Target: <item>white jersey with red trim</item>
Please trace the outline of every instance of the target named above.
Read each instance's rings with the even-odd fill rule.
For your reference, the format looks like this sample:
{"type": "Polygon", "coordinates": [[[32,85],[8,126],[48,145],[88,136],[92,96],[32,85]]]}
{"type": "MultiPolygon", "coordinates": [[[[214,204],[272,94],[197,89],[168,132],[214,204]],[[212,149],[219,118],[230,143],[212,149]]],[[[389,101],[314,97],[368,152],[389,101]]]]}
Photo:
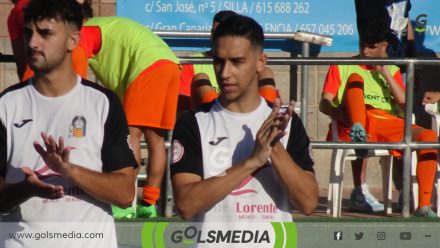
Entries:
{"type": "MultiPolygon", "coordinates": [[[[196,113],[183,116],[176,125],[173,137],[173,162],[170,169],[173,175],[181,172],[198,174],[204,179],[217,176],[222,176],[231,165],[237,164],[250,156],[253,151],[256,135],[262,124],[273,110],[262,97],[261,103],[257,109],[249,113],[235,113],[223,108],[218,100],[196,113]]],[[[207,211],[198,215],[195,219],[196,221],[223,222],[245,222],[292,221],[291,209],[286,192],[282,187],[279,179],[269,160],[267,164],[244,180],[225,198],[207,211]]],[[[309,152],[310,151],[309,140],[298,116],[294,114],[287,128],[288,134],[283,137],[281,141],[293,160],[303,169],[313,171],[313,162],[309,152]]]]}
{"type": "Polygon", "coordinates": [[[8,229],[35,234],[46,233],[46,240],[40,234],[38,240],[6,237],[0,238],[0,247],[3,242],[6,247],[61,247],[117,247],[115,228],[110,205],[96,199],[71,182],[48,168],[33,146],[34,140],[42,144],[41,131],[51,135],[58,141],[58,137],[63,137],[65,145],[72,148],[69,159],[73,163],[97,172],[109,172],[136,165],[133,154],[128,145],[128,129],[121,103],[115,94],[93,83],[79,78],[76,84],[67,94],[57,97],[46,97],[37,91],[30,80],[13,86],[4,91],[0,98],[1,142],[0,176],[5,178],[5,183],[10,184],[25,180],[21,167],[30,167],[42,181],[64,186],[64,197],[54,200],[32,197],[2,216],[4,221],[9,221],[8,229]],[[61,233],[74,233],[75,238],[50,239],[54,231],[61,233]],[[93,232],[95,238],[91,238],[89,232],[93,232]]]}

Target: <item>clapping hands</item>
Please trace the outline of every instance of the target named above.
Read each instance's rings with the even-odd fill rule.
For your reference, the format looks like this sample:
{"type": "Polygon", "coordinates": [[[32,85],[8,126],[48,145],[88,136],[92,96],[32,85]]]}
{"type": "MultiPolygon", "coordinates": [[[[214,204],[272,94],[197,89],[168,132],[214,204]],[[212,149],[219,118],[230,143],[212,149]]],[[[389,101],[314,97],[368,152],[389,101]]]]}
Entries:
{"type": "Polygon", "coordinates": [[[291,118],[294,111],[294,101],[291,101],[286,107],[282,107],[281,101],[278,97],[274,103],[273,109],[267,118],[263,123],[256,135],[256,139],[253,153],[251,156],[259,167],[263,166],[267,161],[271,154],[273,146],[286,134],[285,130],[291,118]]]}

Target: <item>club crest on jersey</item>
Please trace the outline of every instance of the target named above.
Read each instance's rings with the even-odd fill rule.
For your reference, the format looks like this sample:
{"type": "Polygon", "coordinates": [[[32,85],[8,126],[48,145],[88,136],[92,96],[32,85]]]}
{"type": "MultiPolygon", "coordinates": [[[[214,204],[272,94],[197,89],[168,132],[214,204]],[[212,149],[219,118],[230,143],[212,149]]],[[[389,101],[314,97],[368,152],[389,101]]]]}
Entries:
{"type": "Polygon", "coordinates": [[[69,137],[81,138],[86,136],[86,121],[85,117],[81,116],[75,116],[72,121],[72,122],[69,127],[69,137]]]}
{"type": "Polygon", "coordinates": [[[175,139],[172,143],[172,162],[175,163],[176,163],[180,161],[184,154],[184,148],[180,141],[176,140],[175,139]]]}

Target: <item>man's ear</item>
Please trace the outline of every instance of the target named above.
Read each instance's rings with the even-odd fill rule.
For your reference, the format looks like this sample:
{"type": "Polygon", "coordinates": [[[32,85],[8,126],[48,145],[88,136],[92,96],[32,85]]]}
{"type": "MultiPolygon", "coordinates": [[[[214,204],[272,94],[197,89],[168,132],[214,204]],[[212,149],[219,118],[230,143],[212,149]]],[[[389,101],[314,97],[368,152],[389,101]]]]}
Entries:
{"type": "Polygon", "coordinates": [[[259,72],[265,68],[267,63],[268,58],[266,53],[261,53],[258,58],[257,63],[257,72],[259,72]]]}
{"type": "Polygon", "coordinates": [[[73,51],[73,49],[77,47],[79,43],[81,38],[80,31],[74,31],[70,34],[67,45],[67,49],[69,52],[73,51]]]}
{"type": "Polygon", "coordinates": [[[389,43],[386,41],[384,41],[381,45],[382,47],[381,52],[381,56],[384,57],[388,57],[387,48],[389,43]]]}

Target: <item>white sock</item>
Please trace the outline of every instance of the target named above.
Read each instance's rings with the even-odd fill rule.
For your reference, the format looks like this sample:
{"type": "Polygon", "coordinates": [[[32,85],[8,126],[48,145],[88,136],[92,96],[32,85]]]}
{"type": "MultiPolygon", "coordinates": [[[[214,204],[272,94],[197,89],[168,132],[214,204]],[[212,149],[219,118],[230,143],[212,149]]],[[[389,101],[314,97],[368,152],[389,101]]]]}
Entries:
{"type": "Polygon", "coordinates": [[[362,185],[360,186],[362,190],[362,192],[369,192],[369,189],[367,184],[365,182],[364,184],[360,184],[362,185]]]}

